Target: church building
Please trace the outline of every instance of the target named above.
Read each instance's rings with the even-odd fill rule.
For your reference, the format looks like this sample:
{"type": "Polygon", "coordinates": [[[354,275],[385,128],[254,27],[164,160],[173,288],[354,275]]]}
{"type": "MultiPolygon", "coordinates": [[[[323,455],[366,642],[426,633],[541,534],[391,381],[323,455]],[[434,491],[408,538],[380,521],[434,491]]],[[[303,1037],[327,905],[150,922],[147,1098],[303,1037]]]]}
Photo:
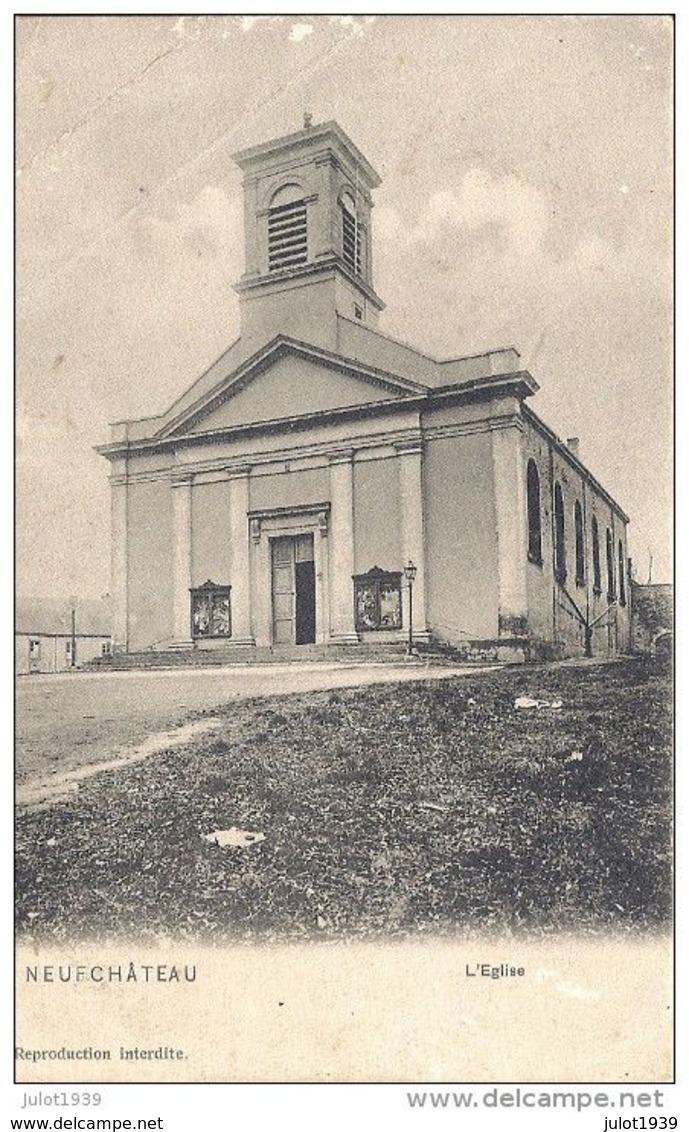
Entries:
{"type": "Polygon", "coordinates": [[[436,359],[389,337],[377,325],[384,306],[375,289],[371,212],[379,175],[336,121],[314,126],[307,117],[303,130],[234,154],[244,176],[245,272],[236,286],[241,306],[241,336],[162,416],[116,423],[102,452],[111,466],[113,639],[115,650],[236,649],[239,657],[261,647],[292,652],[299,646],[348,646],[355,649],[398,642],[451,644],[468,657],[517,660],[570,655],[613,655],[630,647],[627,515],[580,461],[576,439],[563,443],[530,407],[538,386],[511,346],[472,356],[436,359]]]}

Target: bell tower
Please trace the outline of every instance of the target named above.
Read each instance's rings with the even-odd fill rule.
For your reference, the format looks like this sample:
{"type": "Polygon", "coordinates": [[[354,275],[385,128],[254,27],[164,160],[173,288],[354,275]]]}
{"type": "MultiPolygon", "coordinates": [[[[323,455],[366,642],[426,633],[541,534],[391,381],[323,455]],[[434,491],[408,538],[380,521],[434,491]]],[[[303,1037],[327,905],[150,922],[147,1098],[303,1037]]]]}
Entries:
{"type": "Polygon", "coordinates": [[[244,175],[245,272],[235,289],[240,294],[242,337],[267,341],[281,333],[336,350],[337,314],[375,327],[383,304],[374,290],[371,230],[372,191],[381,183],[378,174],[335,121],[314,125],[306,114],[303,130],[233,154],[244,175]]]}

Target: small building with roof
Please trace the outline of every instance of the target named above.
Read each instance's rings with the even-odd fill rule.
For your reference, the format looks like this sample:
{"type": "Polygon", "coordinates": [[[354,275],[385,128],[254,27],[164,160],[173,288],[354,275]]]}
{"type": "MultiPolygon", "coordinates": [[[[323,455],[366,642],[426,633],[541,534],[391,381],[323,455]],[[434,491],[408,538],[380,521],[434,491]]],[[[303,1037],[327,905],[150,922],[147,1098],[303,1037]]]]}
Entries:
{"type": "Polygon", "coordinates": [[[110,656],[112,650],[112,638],[110,606],[107,599],[83,600],[61,603],[44,599],[18,599],[15,616],[15,673],[19,675],[60,672],[78,668],[99,658],[110,656]]]}

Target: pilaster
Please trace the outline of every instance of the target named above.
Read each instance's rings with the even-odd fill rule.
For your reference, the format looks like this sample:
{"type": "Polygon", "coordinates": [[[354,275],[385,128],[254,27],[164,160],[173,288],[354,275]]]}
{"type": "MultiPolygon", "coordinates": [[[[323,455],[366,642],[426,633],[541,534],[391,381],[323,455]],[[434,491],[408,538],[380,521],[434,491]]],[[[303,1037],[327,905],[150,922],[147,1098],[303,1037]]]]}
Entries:
{"type": "Polygon", "coordinates": [[[350,449],[330,454],[330,494],[331,498],[330,533],[330,640],[342,643],[356,643],[358,639],[354,622],[353,576],[354,570],[353,476],[353,453],[350,449]]]}
{"type": "MultiPolygon", "coordinates": [[[[422,439],[418,438],[396,445],[398,457],[401,510],[401,539],[403,566],[412,561],[417,569],[413,590],[412,636],[418,640],[427,640],[430,635],[427,625],[424,529],[423,509],[422,462],[422,439]]],[[[403,600],[403,616],[406,629],[408,633],[408,602],[403,600]]]]}
{"type": "Polygon", "coordinates": [[[175,644],[179,647],[192,647],[193,643],[190,634],[190,589],[192,584],[191,555],[192,511],[192,475],[176,476],[172,481],[174,558],[173,571],[173,632],[175,644]]]}
{"type": "Polygon", "coordinates": [[[254,645],[251,623],[251,585],[249,527],[249,482],[250,466],[244,466],[227,470],[230,483],[230,569],[232,632],[231,643],[240,645],[254,645]]]}
{"type": "Polygon", "coordinates": [[[261,249],[259,243],[257,223],[258,203],[258,177],[246,177],[244,181],[244,216],[245,238],[245,275],[250,276],[258,275],[260,271],[261,255],[261,249]]]}
{"type": "Polygon", "coordinates": [[[521,428],[512,425],[492,430],[492,446],[498,570],[498,635],[505,637],[522,636],[528,631],[528,607],[526,565],[527,556],[526,504],[524,478],[524,463],[521,428]]]}
{"type": "Polygon", "coordinates": [[[314,159],[318,188],[317,198],[312,210],[313,222],[313,231],[312,258],[317,259],[330,256],[334,251],[333,184],[333,162],[330,154],[326,153],[314,159]]]}
{"type": "Polygon", "coordinates": [[[114,477],[111,486],[111,580],[113,648],[115,652],[128,652],[128,487],[126,474],[114,477]]]}

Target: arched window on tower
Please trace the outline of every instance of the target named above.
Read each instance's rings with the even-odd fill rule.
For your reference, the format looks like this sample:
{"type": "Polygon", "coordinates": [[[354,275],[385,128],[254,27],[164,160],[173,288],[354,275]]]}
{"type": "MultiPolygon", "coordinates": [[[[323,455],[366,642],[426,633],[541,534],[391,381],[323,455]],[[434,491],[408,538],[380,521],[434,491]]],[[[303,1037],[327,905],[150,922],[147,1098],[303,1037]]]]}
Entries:
{"type": "Polygon", "coordinates": [[[625,560],[623,544],[620,539],[618,542],[618,567],[619,587],[620,605],[626,606],[625,564],[625,560]]]}
{"type": "Polygon", "coordinates": [[[344,261],[351,271],[360,275],[362,270],[362,244],[360,224],[358,219],[355,200],[350,192],[344,192],[341,197],[340,205],[342,216],[342,253],[344,261]]]}
{"type": "Polygon", "coordinates": [[[602,589],[601,582],[601,568],[600,551],[599,530],[597,520],[594,514],[591,525],[592,543],[593,579],[593,585],[594,593],[600,594],[602,589]]]}
{"type": "Polygon", "coordinates": [[[607,576],[607,595],[609,603],[616,599],[614,562],[614,547],[613,538],[611,530],[607,527],[606,532],[606,554],[607,576]]]}
{"type": "Polygon", "coordinates": [[[274,195],[268,211],[268,249],[269,271],[275,271],[295,267],[306,263],[308,259],[307,218],[306,204],[301,187],[295,184],[283,185],[274,195]]]}
{"type": "Polygon", "coordinates": [[[563,496],[560,484],[556,483],[554,489],[554,511],[555,543],[555,575],[558,582],[563,586],[566,578],[565,518],[563,496]]]}
{"type": "Polygon", "coordinates": [[[580,502],[576,500],[574,510],[575,540],[576,576],[576,582],[577,586],[583,586],[585,583],[585,562],[584,539],[584,532],[582,508],[580,502]]]}
{"type": "Polygon", "coordinates": [[[527,467],[527,507],[528,529],[528,557],[530,561],[538,565],[542,565],[542,539],[540,489],[540,481],[538,472],[534,459],[529,459],[527,467]]]}

